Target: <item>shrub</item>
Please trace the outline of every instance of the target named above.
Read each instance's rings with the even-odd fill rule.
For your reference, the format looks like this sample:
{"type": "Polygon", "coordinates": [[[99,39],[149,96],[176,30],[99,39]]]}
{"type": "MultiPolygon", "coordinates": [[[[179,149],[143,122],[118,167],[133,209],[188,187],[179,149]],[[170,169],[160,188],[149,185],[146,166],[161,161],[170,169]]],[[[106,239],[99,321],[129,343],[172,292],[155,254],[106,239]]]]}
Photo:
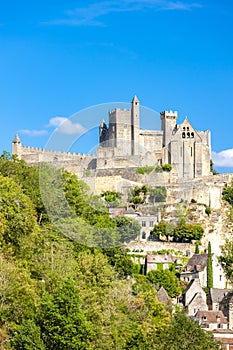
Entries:
{"type": "Polygon", "coordinates": [[[162,170],[165,171],[170,172],[172,169],[172,165],[170,164],[163,164],[162,166],[162,170]]]}

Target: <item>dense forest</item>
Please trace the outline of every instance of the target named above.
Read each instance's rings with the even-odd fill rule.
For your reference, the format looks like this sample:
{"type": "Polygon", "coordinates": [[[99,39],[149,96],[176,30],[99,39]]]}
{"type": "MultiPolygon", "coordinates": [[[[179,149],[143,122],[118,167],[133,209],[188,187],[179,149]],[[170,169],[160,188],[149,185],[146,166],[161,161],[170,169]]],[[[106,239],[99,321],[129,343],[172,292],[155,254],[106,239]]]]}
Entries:
{"type": "Polygon", "coordinates": [[[40,167],[29,167],[23,162],[4,153],[0,159],[0,302],[0,349],[35,350],[108,349],[142,349],[175,350],[190,349],[194,350],[219,349],[219,345],[214,342],[212,335],[208,334],[196,323],[192,321],[181,311],[172,312],[170,304],[165,306],[156,299],[157,287],[153,275],[148,278],[140,273],[139,266],[133,263],[121,244],[136,237],[140,229],[137,223],[130,219],[119,217],[111,219],[101,197],[90,195],[87,186],[70,173],[44,165],[40,167]]]}

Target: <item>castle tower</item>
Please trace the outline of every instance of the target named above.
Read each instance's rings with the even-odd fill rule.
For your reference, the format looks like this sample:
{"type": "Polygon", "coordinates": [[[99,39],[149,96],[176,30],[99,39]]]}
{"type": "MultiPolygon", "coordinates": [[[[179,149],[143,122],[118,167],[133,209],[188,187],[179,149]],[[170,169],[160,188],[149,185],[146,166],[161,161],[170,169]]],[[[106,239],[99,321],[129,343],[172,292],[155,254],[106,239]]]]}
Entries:
{"type": "Polygon", "coordinates": [[[165,111],[160,113],[161,123],[161,129],[163,132],[163,147],[166,147],[170,141],[171,139],[176,126],[177,122],[178,113],[174,111],[165,111]]]}
{"type": "Polygon", "coordinates": [[[21,160],[22,150],[22,144],[20,139],[18,135],[19,134],[16,134],[12,142],[12,155],[17,155],[19,160],[20,158],[21,160]]]}
{"type": "Polygon", "coordinates": [[[135,95],[132,101],[131,112],[131,154],[134,155],[138,155],[139,149],[138,150],[139,145],[139,141],[140,123],[140,104],[138,99],[136,95],[135,95]]]}

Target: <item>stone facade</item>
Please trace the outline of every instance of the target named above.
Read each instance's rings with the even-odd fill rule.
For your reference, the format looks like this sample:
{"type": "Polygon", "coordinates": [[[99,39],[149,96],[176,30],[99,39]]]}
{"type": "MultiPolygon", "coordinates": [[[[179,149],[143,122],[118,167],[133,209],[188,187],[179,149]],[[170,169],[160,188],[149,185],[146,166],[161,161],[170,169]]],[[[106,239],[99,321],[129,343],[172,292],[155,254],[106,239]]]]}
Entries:
{"type": "Polygon", "coordinates": [[[121,110],[117,108],[109,113],[109,127],[103,120],[100,126],[100,144],[97,151],[97,168],[101,169],[106,168],[120,168],[140,166],[150,166],[166,164],[171,164],[173,169],[173,175],[179,179],[190,179],[210,175],[210,157],[211,153],[210,136],[210,131],[196,131],[192,126],[187,118],[179,126],[177,123],[178,113],[171,111],[165,111],[161,113],[161,130],[140,130],[140,103],[136,96],[132,99],[132,106],[130,110],[121,110]]]}

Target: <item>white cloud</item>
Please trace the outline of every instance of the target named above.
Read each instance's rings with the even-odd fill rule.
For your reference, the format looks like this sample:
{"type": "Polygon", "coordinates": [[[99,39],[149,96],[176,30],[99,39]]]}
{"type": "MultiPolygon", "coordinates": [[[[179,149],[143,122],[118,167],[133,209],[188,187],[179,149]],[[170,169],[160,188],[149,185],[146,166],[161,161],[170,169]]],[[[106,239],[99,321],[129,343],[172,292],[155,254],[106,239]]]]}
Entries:
{"type": "Polygon", "coordinates": [[[46,130],[37,130],[21,129],[23,130],[19,130],[19,133],[30,136],[34,137],[46,135],[49,132],[46,130]]]}
{"type": "Polygon", "coordinates": [[[212,159],[214,163],[215,166],[222,167],[233,167],[233,149],[228,149],[217,153],[218,152],[212,152],[212,159]]]}
{"type": "Polygon", "coordinates": [[[119,1],[113,0],[107,1],[102,1],[91,4],[85,7],[79,7],[69,11],[66,11],[66,18],[49,21],[43,24],[54,25],[84,26],[102,26],[105,24],[98,18],[107,15],[111,13],[130,12],[134,12],[144,10],[153,10],[157,11],[170,10],[180,10],[187,11],[199,7],[203,6],[199,3],[191,3],[188,1],[150,0],[123,0],[119,1]]]}
{"type": "Polygon", "coordinates": [[[81,134],[85,132],[86,131],[85,127],[78,123],[72,123],[72,121],[70,119],[62,117],[53,117],[55,118],[51,118],[47,127],[55,127],[57,128],[57,132],[68,135],[72,135],[81,134]]]}

